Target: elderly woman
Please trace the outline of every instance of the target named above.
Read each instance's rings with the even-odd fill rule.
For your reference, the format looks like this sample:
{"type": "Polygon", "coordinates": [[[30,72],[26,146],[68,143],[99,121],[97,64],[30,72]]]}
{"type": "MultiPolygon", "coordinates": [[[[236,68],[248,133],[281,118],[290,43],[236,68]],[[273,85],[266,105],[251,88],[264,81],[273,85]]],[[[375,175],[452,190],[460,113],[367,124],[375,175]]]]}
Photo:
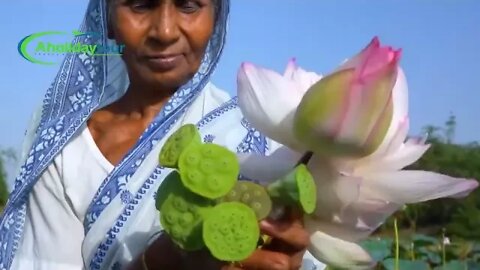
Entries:
{"type": "Polygon", "coordinates": [[[183,124],[190,123],[196,124],[205,140],[223,145],[234,151],[266,153],[279,146],[257,133],[243,118],[235,100],[208,82],[224,46],[229,0],[108,0],[91,0],[80,30],[87,33],[96,32],[104,35],[87,35],[75,37],[80,42],[105,46],[116,44],[126,45],[122,57],[101,55],[71,54],[66,57],[55,80],[46,93],[42,108],[35,114],[25,140],[22,167],[1,222],[0,233],[0,269],[36,269],[40,270],[101,269],[299,269],[309,240],[299,217],[289,216],[279,221],[263,221],[260,228],[273,238],[270,245],[258,250],[247,260],[233,264],[215,261],[205,252],[183,253],[162,232],[154,202],[155,193],[169,169],[158,167],[158,154],[166,138],[183,124]]]}

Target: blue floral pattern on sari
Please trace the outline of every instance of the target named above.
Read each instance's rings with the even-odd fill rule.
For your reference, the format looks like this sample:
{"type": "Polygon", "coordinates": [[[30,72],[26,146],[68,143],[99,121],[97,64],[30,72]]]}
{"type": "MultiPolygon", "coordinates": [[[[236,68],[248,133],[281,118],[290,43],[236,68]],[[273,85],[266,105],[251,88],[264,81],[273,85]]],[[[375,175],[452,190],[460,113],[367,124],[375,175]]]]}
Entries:
{"type": "MultiPolygon", "coordinates": [[[[126,90],[107,86],[107,56],[89,56],[85,54],[68,54],[63,61],[56,77],[44,97],[42,115],[36,130],[33,145],[21,168],[0,223],[0,270],[10,268],[22,234],[26,211],[26,204],[30,192],[41,174],[96,109],[106,105],[107,97],[118,96],[118,92],[126,90]]],[[[146,155],[154,144],[162,138],[177,119],[196,97],[206,84],[217,63],[224,46],[229,5],[229,1],[222,1],[218,11],[218,17],[213,36],[209,44],[200,69],[188,83],[180,88],[167,103],[162,111],[146,130],[135,147],[104,181],[90,208],[92,213],[87,220],[86,231],[90,227],[90,223],[94,222],[106,205],[118,194],[122,194],[125,201],[128,197],[122,188],[122,181],[127,181],[131,175],[141,164],[146,155]],[[106,183],[116,183],[111,186],[106,183]]],[[[104,35],[84,35],[74,38],[73,42],[81,42],[87,44],[107,44],[106,34],[106,0],[91,0],[88,7],[84,21],[79,30],[83,32],[91,32],[104,33],[104,35]]],[[[137,197],[128,198],[129,203],[135,203],[137,197]]]]}

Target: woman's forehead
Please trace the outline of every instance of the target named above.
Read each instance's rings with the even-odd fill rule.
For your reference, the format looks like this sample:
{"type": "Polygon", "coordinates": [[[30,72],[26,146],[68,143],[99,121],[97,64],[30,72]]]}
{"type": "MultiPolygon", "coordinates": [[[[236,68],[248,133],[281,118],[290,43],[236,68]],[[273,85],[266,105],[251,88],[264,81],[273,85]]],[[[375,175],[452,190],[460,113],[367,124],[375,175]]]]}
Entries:
{"type": "MultiPolygon", "coordinates": [[[[189,0],[106,0],[106,2],[107,4],[120,2],[129,3],[141,2],[152,3],[157,3],[159,4],[165,2],[171,2],[180,4],[189,0]]],[[[210,2],[216,4],[222,3],[220,2],[223,0],[198,0],[200,1],[209,3],[207,2],[210,2]]]]}
{"type": "MultiPolygon", "coordinates": [[[[115,20],[113,20],[112,16],[114,12],[112,9],[116,7],[118,3],[132,4],[137,3],[151,4],[154,6],[159,5],[163,2],[172,2],[176,4],[180,4],[187,1],[193,1],[191,0],[103,0],[107,2],[106,3],[107,21],[112,24],[115,24],[115,20]]],[[[215,23],[218,23],[218,19],[222,12],[222,1],[228,2],[230,0],[196,0],[198,1],[202,1],[205,3],[211,3],[214,5],[214,9],[215,23]]]]}
{"type": "MultiPolygon", "coordinates": [[[[190,0],[103,0],[106,1],[107,9],[107,10],[111,10],[115,5],[116,4],[121,3],[130,4],[139,3],[150,4],[154,6],[162,4],[162,2],[172,2],[175,4],[181,4],[188,1],[192,1],[190,0]]],[[[215,10],[216,15],[220,12],[221,8],[222,1],[229,1],[227,0],[198,0],[196,1],[201,1],[205,3],[213,3],[215,10]]]]}

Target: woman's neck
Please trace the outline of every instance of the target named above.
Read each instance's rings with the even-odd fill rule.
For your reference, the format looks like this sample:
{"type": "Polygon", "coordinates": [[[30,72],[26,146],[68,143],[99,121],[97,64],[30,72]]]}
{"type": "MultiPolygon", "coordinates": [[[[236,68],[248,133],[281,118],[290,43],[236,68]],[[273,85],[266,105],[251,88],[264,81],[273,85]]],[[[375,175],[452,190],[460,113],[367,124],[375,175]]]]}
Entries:
{"type": "Polygon", "coordinates": [[[110,111],[129,118],[152,119],[160,112],[164,105],[173,94],[175,90],[151,89],[155,87],[144,86],[131,83],[125,94],[118,100],[109,106],[110,111]]]}
{"type": "Polygon", "coordinates": [[[96,144],[105,157],[113,164],[118,164],[121,160],[135,144],[146,128],[161,110],[164,105],[174,92],[174,91],[144,91],[151,88],[139,88],[134,85],[130,85],[125,95],[115,102],[106,107],[94,112],[87,123],[90,132],[96,144]]]}

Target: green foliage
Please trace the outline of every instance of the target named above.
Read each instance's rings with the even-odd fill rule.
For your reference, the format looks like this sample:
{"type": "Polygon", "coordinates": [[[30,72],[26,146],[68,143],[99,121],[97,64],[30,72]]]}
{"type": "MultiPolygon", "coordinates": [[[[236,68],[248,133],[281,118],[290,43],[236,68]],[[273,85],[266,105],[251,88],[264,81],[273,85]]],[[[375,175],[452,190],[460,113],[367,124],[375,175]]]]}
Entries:
{"type": "MultiPolygon", "coordinates": [[[[405,235],[399,240],[400,244],[400,251],[398,260],[399,270],[428,270],[432,269],[436,270],[479,269],[480,265],[480,248],[475,243],[462,240],[445,245],[441,239],[426,235],[418,234],[405,235]]],[[[381,238],[372,238],[360,243],[370,254],[377,263],[376,270],[394,270],[396,261],[394,254],[395,243],[393,239],[386,237],[381,238]]]]}
{"type": "MultiPolygon", "coordinates": [[[[429,270],[429,266],[425,261],[419,260],[414,260],[412,261],[401,259],[399,261],[399,270],[407,269],[410,270],[429,270]]],[[[384,269],[391,270],[395,270],[395,260],[392,258],[388,258],[382,262],[382,267],[383,265],[384,269]]]]}
{"type": "Polygon", "coordinates": [[[474,201],[475,197],[471,197],[464,202],[452,216],[452,221],[447,225],[447,229],[450,234],[458,236],[469,239],[480,239],[480,209],[476,205],[474,201]]]}
{"type": "Polygon", "coordinates": [[[0,213],[2,212],[3,208],[7,202],[9,193],[7,183],[7,175],[5,169],[5,162],[10,161],[15,161],[16,159],[15,152],[11,149],[7,149],[9,150],[0,150],[0,213]]]}
{"type": "Polygon", "coordinates": [[[8,198],[8,194],[9,194],[7,185],[6,180],[7,182],[7,177],[5,169],[5,160],[6,162],[5,156],[6,158],[5,152],[0,152],[0,211],[6,203],[8,198]]]}
{"type": "Polygon", "coordinates": [[[5,205],[8,198],[8,191],[6,181],[6,174],[4,168],[3,161],[4,160],[0,158],[0,207],[5,205]]]}
{"type": "Polygon", "coordinates": [[[386,258],[387,258],[391,257],[393,253],[391,248],[393,243],[392,239],[385,238],[383,239],[368,239],[362,242],[361,245],[364,249],[368,250],[370,255],[371,255],[372,259],[378,262],[382,261],[386,258]]]}

